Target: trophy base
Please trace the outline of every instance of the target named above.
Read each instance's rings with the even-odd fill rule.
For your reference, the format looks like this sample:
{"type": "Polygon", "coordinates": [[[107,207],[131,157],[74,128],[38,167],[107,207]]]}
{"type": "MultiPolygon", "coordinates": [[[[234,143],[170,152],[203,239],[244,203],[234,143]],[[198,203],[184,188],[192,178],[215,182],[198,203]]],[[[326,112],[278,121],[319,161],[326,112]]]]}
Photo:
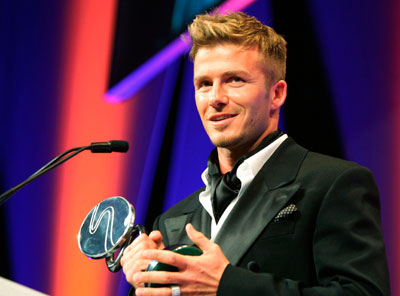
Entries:
{"type": "MultiPolygon", "coordinates": [[[[169,250],[184,255],[198,256],[202,254],[203,252],[197,247],[193,245],[173,245],[175,246],[170,246],[164,249],[169,250]]],[[[166,264],[159,262],[156,260],[152,260],[149,264],[147,270],[148,271],[165,271],[174,272],[179,271],[177,267],[166,264]]],[[[159,287],[170,286],[172,285],[167,285],[151,283],[147,283],[146,282],[145,287],[159,287]]]]}

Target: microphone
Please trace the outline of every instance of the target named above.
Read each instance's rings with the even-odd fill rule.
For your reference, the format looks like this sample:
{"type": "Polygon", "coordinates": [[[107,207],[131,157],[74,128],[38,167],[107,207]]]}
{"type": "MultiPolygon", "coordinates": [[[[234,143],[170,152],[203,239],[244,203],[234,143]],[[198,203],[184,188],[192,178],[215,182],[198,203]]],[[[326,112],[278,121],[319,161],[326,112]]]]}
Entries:
{"type": "Polygon", "coordinates": [[[0,195],[0,206],[5,202],[20,189],[29,183],[50,170],[56,167],[83,151],[87,150],[91,150],[92,153],[103,153],[120,152],[124,153],[128,151],[129,147],[129,143],[127,141],[117,140],[113,140],[108,142],[94,142],[87,146],[80,147],[76,147],[68,150],[56,157],[25,180],[7,191],[0,195]]]}
{"type": "Polygon", "coordinates": [[[105,142],[93,142],[89,147],[92,153],[103,153],[120,152],[124,153],[128,151],[129,147],[129,143],[127,141],[115,140],[111,140],[113,141],[105,142]]]}

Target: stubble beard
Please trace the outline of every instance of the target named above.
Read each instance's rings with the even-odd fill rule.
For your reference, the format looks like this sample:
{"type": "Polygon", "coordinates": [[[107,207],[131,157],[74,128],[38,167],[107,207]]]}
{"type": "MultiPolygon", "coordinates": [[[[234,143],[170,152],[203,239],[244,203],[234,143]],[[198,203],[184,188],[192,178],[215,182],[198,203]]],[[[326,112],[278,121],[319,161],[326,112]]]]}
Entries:
{"type": "Polygon", "coordinates": [[[211,139],[212,144],[216,147],[223,148],[231,148],[235,147],[241,143],[243,139],[243,137],[242,136],[234,137],[228,137],[222,136],[224,137],[219,137],[216,139],[211,139]]]}
{"type": "Polygon", "coordinates": [[[209,136],[212,143],[215,147],[227,149],[231,150],[244,151],[250,149],[263,133],[262,131],[248,130],[245,132],[234,133],[230,135],[223,134],[225,132],[220,131],[222,134],[218,134],[213,137],[209,136]]]}

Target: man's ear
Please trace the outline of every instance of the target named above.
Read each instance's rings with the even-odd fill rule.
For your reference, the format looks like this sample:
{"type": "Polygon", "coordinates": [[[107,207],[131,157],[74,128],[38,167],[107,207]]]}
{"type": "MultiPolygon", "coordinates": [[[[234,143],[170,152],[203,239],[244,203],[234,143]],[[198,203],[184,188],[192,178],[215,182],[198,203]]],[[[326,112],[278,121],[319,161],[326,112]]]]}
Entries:
{"type": "Polygon", "coordinates": [[[270,92],[271,106],[271,111],[279,110],[279,109],[283,104],[285,101],[287,94],[287,83],[283,80],[279,80],[271,86],[270,92]]]}

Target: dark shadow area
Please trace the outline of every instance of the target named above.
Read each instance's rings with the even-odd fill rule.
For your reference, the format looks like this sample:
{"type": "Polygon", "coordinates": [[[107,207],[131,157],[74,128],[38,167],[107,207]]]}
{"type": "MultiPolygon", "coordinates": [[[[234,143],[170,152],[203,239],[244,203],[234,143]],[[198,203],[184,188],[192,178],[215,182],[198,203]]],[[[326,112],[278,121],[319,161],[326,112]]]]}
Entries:
{"type": "Polygon", "coordinates": [[[332,93],[328,85],[327,75],[322,60],[311,18],[307,5],[307,1],[272,0],[273,27],[276,31],[285,37],[288,45],[287,75],[286,80],[288,84],[288,97],[283,108],[286,130],[290,136],[294,137],[298,143],[313,151],[339,157],[343,157],[343,151],[337,123],[338,119],[334,109],[332,93]]]}

